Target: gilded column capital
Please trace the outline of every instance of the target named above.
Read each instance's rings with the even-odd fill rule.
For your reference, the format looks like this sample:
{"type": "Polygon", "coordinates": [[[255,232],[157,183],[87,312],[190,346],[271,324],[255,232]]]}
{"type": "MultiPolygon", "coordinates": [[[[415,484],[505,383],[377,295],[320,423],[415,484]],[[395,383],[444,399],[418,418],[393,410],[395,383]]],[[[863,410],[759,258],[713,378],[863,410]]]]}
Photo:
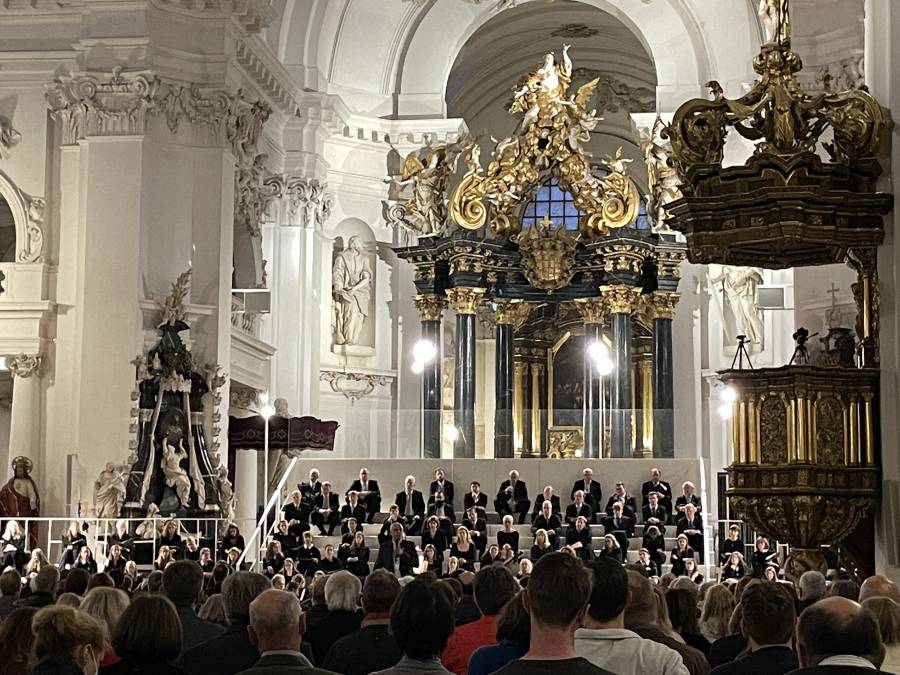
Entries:
{"type": "Polygon", "coordinates": [[[425,294],[417,294],[414,299],[415,304],[420,314],[421,321],[441,321],[443,312],[447,305],[447,298],[442,295],[434,293],[429,293],[425,294]]]}
{"type": "Polygon", "coordinates": [[[495,300],[491,303],[495,321],[496,324],[506,324],[514,326],[517,330],[527,320],[532,308],[531,304],[521,300],[514,299],[510,300],[495,300]]]}
{"type": "Polygon", "coordinates": [[[599,296],[588,298],[580,298],[575,300],[575,305],[579,312],[585,324],[603,324],[608,313],[608,305],[605,296],[599,296]]]}
{"type": "Polygon", "coordinates": [[[665,319],[672,320],[674,317],[675,307],[680,298],[680,294],[672,292],[655,292],[645,296],[646,307],[651,319],[665,319]]]}
{"type": "Polygon", "coordinates": [[[601,291],[602,297],[606,299],[607,308],[609,313],[621,313],[630,314],[635,310],[640,299],[640,289],[625,285],[602,286],[601,291]]]}
{"type": "Polygon", "coordinates": [[[477,304],[487,289],[474,287],[455,287],[446,291],[450,306],[455,310],[457,314],[476,314],[477,304]]]}
{"type": "Polygon", "coordinates": [[[18,355],[8,356],[5,359],[6,369],[15,377],[27,378],[33,375],[39,377],[42,360],[42,355],[27,355],[23,353],[18,355]]]}

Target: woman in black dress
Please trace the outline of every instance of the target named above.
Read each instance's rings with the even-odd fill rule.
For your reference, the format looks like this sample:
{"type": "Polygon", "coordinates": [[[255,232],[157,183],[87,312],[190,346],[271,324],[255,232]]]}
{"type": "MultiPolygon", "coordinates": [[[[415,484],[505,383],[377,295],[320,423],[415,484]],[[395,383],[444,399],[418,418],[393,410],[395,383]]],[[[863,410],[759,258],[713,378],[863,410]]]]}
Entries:
{"type": "Polygon", "coordinates": [[[170,519],[165,522],[159,538],[157,541],[158,546],[167,546],[171,549],[178,550],[181,546],[182,540],[178,532],[178,523],[176,519],[170,519]]]}
{"type": "Polygon", "coordinates": [[[228,550],[236,547],[239,551],[243,551],[245,547],[244,539],[240,533],[236,524],[232,523],[227,526],[225,535],[219,545],[219,553],[221,558],[225,558],[228,550]]]}
{"type": "Polygon", "coordinates": [[[80,550],[77,558],[73,566],[74,568],[86,570],[90,575],[97,574],[98,568],[97,564],[94,558],[91,549],[84,545],[80,550]]]}
{"type": "Polygon", "coordinates": [[[743,560],[743,556],[740,552],[734,551],[730,555],[726,563],[722,569],[722,579],[727,580],[731,579],[738,580],[746,575],[746,566],[743,560]]]}
{"type": "Polygon", "coordinates": [[[424,571],[434,574],[436,577],[441,578],[442,574],[442,565],[440,560],[438,558],[434,546],[429,544],[423,547],[423,563],[424,571]]]}
{"type": "Polygon", "coordinates": [[[541,557],[555,550],[550,544],[549,538],[545,529],[539,529],[535,532],[534,543],[530,551],[530,558],[532,563],[536,563],[541,557]]]}
{"type": "MultiPolygon", "coordinates": [[[[344,569],[343,564],[335,555],[335,550],[333,545],[329,543],[324,546],[322,557],[318,562],[317,569],[327,574],[344,569]]],[[[297,565],[297,570],[306,576],[311,576],[317,568],[313,568],[310,572],[306,572],[300,565],[300,561],[298,558],[297,565]]]]}
{"type": "Polygon", "coordinates": [[[512,515],[505,515],[502,521],[503,529],[497,533],[497,541],[498,547],[502,550],[505,544],[509,544],[514,553],[519,553],[519,532],[513,528],[514,521],[512,515]]]}
{"type": "Polygon", "coordinates": [[[777,551],[771,551],[769,547],[769,542],[767,538],[761,536],[756,539],[754,551],[751,558],[751,564],[753,572],[753,576],[759,578],[762,576],[766,566],[773,561],[777,554],[777,551]]]}
{"type": "Polygon", "coordinates": [[[646,577],[657,577],[661,576],[661,570],[659,565],[650,555],[648,549],[641,547],[638,552],[638,563],[643,569],[646,577]]]}
{"type": "Polygon", "coordinates": [[[688,544],[688,540],[687,536],[683,534],[679,534],[676,540],[675,548],[671,551],[670,560],[672,567],[672,573],[677,576],[684,575],[684,560],[688,558],[694,560],[694,551],[688,544]]]}
{"type": "Polygon", "coordinates": [[[280,543],[282,552],[286,556],[293,556],[299,542],[297,536],[290,533],[289,528],[288,520],[280,520],[277,526],[277,531],[273,534],[272,539],[280,543]]]}
{"type": "Polygon", "coordinates": [[[268,546],[263,561],[263,573],[270,579],[281,572],[284,564],[285,557],[282,552],[281,545],[278,541],[273,539],[268,546]]]}
{"type": "Polygon", "coordinates": [[[610,534],[604,536],[604,545],[598,553],[598,557],[608,557],[620,563],[624,562],[623,552],[615,536],[610,534]]]}
{"type": "Polygon", "coordinates": [[[438,518],[432,516],[426,521],[426,525],[421,536],[421,546],[423,550],[426,545],[432,545],[435,549],[437,559],[443,562],[444,553],[449,547],[446,535],[440,527],[438,518]]]}
{"type": "Polygon", "coordinates": [[[570,525],[567,529],[566,536],[566,545],[575,552],[576,556],[586,562],[593,559],[591,537],[591,532],[586,520],[583,516],[579,516],[576,520],[574,525],[570,525]]]}
{"type": "Polygon", "coordinates": [[[475,546],[472,542],[468,529],[460,526],[457,530],[457,537],[456,542],[452,545],[450,555],[457,558],[461,569],[469,571],[474,571],[474,566],[477,551],[475,546]]]}
{"type": "Polygon", "coordinates": [[[313,542],[312,534],[309,530],[303,533],[303,545],[298,548],[295,553],[295,559],[297,570],[305,576],[312,576],[319,567],[319,563],[321,556],[320,552],[313,542]]]}
{"type": "Polygon", "coordinates": [[[720,552],[720,564],[724,565],[727,564],[732,553],[736,552],[740,553],[742,557],[745,555],[745,548],[744,543],[740,537],[740,527],[736,524],[732,524],[728,530],[727,536],[720,552]]]}
{"type": "Polygon", "coordinates": [[[369,563],[370,552],[365,543],[365,538],[364,534],[361,530],[357,530],[351,543],[347,544],[342,544],[339,551],[339,557],[344,564],[346,570],[352,573],[363,580],[369,575],[369,563]]]}
{"type": "Polygon", "coordinates": [[[487,552],[481,557],[481,566],[482,568],[492,564],[497,561],[500,555],[500,547],[496,544],[491,544],[488,548],[487,552]]]}
{"type": "Polygon", "coordinates": [[[665,539],[657,526],[648,526],[645,530],[642,540],[642,547],[648,550],[651,558],[657,565],[660,569],[665,562],[666,558],[665,545],[665,539]]]}

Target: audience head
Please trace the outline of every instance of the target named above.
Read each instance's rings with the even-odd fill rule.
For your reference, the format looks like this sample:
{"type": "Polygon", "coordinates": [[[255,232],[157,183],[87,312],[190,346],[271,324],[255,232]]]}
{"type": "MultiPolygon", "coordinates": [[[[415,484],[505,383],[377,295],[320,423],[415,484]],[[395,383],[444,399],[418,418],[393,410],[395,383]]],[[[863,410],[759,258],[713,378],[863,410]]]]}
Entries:
{"type": "Polygon", "coordinates": [[[136,596],[122,614],[113,632],[111,641],[114,652],[125,661],[134,664],[166,663],[177,658],[182,651],[182,626],[174,604],[161,594],[136,596]]]}
{"type": "Polygon", "coordinates": [[[696,595],[685,589],[672,587],[666,592],[665,597],[669,619],[673,628],[683,634],[700,634],[697,617],[697,600],[696,595]]]}
{"type": "Polygon", "coordinates": [[[790,643],[796,620],[795,604],[792,597],[779,583],[756,583],[746,589],[741,598],[742,616],[741,622],[742,632],[751,643],[759,647],[773,645],[786,645],[790,643]]]}
{"type": "Polygon", "coordinates": [[[657,604],[652,582],[644,575],[635,571],[630,570],[626,571],[628,582],[629,598],[625,612],[625,627],[634,627],[644,625],[657,624],[657,604]]]}
{"type": "Polygon", "coordinates": [[[826,592],[826,580],[824,576],[821,572],[814,570],[810,570],[803,573],[799,580],[799,593],[801,601],[814,602],[824,597],[826,592]]]}
{"type": "Polygon", "coordinates": [[[900,605],[887,597],[872,597],[862,601],[862,606],[873,614],[878,624],[882,641],[886,645],[893,645],[900,644],[900,605]]]}
{"type": "Polygon", "coordinates": [[[103,587],[98,587],[88,592],[80,604],[80,609],[103,622],[107,630],[107,634],[111,636],[121,617],[129,605],[129,597],[125,592],[119,589],[103,587]]]}
{"type": "Polygon", "coordinates": [[[11,568],[0,574],[0,595],[5,596],[18,596],[21,589],[21,579],[19,574],[16,570],[11,568]]]}
{"type": "Polygon", "coordinates": [[[778,570],[777,566],[769,564],[764,568],[763,573],[763,580],[770,581],[774,582],[778,580],[778,570]]]}
{"type": "Polygon", "coordinates": [[[391,630],[400,649],[407,657],[421,661],[426,661],[440,656],[454,630],[454,612],[448,593],[437,584],[424,578],[417,578],[405,585],[391,609],[391,630]]]}
{"type": "Polygon", "coordinates": [[[31,607],[21,607],[10,612],[0,624],[0,645],[4,645],[0,652],[0,673],[7,672],[14,672],[14,667],[23,673],[28,662],[35,635],[32,631],[32,619],[39,609],[31,607]]]}
{"type": "Polygon", "coordinates": [[[115,588],[116,584],[111,575],[105,572],[101,572],[91,576],[87,589],[88,593],[91,589],[103,587],[110,588],[115,588]]]}
{"type": "Polygon", "coordinates": [[[298,650],[301,636],[305,630],[305,619],[296,596],[285,591],[269,589],[264,591],[250,603],[248,635],[251,641],[258,647],[260,652],[275,650],[298,650]]]}
{"type": "Polygon", "coordinates": [[[162,584],[163,574],[162,570],[153,570],[147,578],[147,590],[152,593],[156,593],[160,592],[162,584]]]}
{"type": "Polygon", "coordinates": [[[859,600],[860,586],[853,581],[848,579],[840,579],[832,582],[827,592],[828,597],[838,596],[846,598],[856,602],[859,600]]]}
{"type": "Polygon", "coordinates": [[[311,592],[312,600],[314,605],[326,605],[325,587],[328,580],[327,575],[321,575],[313,580],[311,587],[311,592]]]}
{"type": "Polygon", "coordinates": [[[219,625],[228,626],[228,618],[225,608],[224,599],[221,593],[216,593],[208,598],[201,607],[198,613],[198,617],[202,619],[219,625]]]}
{"type": "Polygon", "coordinates": [[[265,576],[256,573],[240,571],[228,576],[222,584],[222,592],[228,617],[233,622],[237,619],[246,619],[249,615],[249,604],[264,591],[270,588],[270,582],[265,576]]]}
{"type": "Polygon", "coordinates": [[[496,623],[496,639],[498,643],[508,643],[528,647],[530,640],[530,617],[524,606],[524,594],[519,591],[502,609],[496,623]]]}
{"type": "Polygon", "coordinates": [[[591,565],[591,569],[593,580],[587,613],[591,620],[603,623],[607,623],[619,617],[624,613],[628,600],[628,577],[626,571],[622,565],[608,557],[596,559],[591,565]]]}
{"type": "Polygon", "coordinates": [[[875,617],[859,604],[842,597],[830,597],[822,600],[808,607],[801,613],[797,626],[797,650],[801,668],[818,665],[825,658],[836,655],[852,655],[861,657],[880,667],[884,657],[884,649],[875,617]]]}
{"type": "Polygon", "coordinates": [[[591,578],[590,573],[580,560],[563,554],[552,553],[542,557],[534,567],[525,594],[524,602],[532,622],[532,627],[547,628],[559,630],[574,631],[582,621],[591,592],[591,578]]]}
{"type": "Polygon", "coordinates": [[[878,574],[867,578],[863,582],[860,588],[859,597],[859,601],[862,602],[869,598],[878,597],[885,597],[890,599],[897,603],[900,603],[900,589],[894,582],[883,575],[878,574]]]}
{"type": "Polygon", "coordinates": [[[531,560],[527,558],[523,558],[519,561],[517,577],[521,579],[530,575],[533,570],[533,564],[531,560]]]}
{"type": "Polygon", "coordinates": [[[82,597],[87,590],[90,579],[90,575],[86,570],[78,568],[73,568],[69,570],[65,580],[65,591],[74,593],[82,597]]]}
{"type": "Polygon", "coordinates": [[[368,614],[375,613],[388,613],[400,592],[400,587],[399,583],[394,575],[384,570],[376,570],[366,578],[362,592],[362,607],[364,612],[368,614]]]}
{"type": "Polygon", "coordinates": [[[519,586],[509,569],[504,566],[491,565],[481,569],[476,573],[473,583],[473,591],[475,603],[483,615],[488,616],[497,615],[506,603],[519,592],[519,586]]]}
{"type": "Polygon", "coordinates": [[[358,577],[348,571],[338,571],[328,576],[325,586],[325,598],[328,610],[332,612],[341,610],[346,611],[357,611],[362,585],[358,577]]]}
{"type": "Polygon", "coordinates": [[[76,609],[80,608],[82,601],[80,596],[70,592],[64,592],[59,595],[55,604],[71,607],[76,609]]]}
{"type": "Polygon", "coordinates": [[[46,566],[39,571],[36,576],[31,579],[31,588],[34,593],[53,593],[59,581],[60,576],[59,571],[55,566],[46,566]]]}
{"type": "Polygon", "coordinates": [[[32,631],[34,635],[33,653],[38,661],[51,658],[73,663],[85,673],[97,673],[105,650],[107,637],[105,628],[101,621],[80,610],[69,607],[52,605],[39,610],[32,619],[32,631]]]}

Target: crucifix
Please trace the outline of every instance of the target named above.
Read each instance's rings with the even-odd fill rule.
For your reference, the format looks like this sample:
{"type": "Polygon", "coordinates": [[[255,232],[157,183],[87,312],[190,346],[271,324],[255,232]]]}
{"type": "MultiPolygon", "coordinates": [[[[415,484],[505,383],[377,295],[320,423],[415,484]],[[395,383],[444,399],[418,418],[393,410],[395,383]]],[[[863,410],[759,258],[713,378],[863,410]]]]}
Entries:
{"type": "Polygon", "coordinates": [[[839,327],[840,321],[840,313],[837,306],[837,292],[842,289],[838,289],[832,280],[830,289],[825,292],[831,296],[831,308],[828,312],[826,318],[826,328],[835,328],[839,327]]]}

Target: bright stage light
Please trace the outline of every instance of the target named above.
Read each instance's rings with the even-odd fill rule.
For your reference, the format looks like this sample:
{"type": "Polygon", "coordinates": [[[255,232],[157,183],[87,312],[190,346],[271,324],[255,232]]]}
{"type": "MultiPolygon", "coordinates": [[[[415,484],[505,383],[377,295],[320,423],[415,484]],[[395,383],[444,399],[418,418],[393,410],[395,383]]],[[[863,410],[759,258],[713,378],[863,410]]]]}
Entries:
{"type": "Polygon", "coordinates": [[[729,405],[733,403],[737,400],[737,392],[734,387],[730,386],[726,386],[722,391],[720,395],[720,399],[725,403],[729,405]]]}
{"type": "Polygon", "coordinates": [[[720,417],[724,420],[728,420],[732,417],[733,411],[732,404],[726,403],[722,403],[718,409],[718,413],[720,417]]]}
{"type": "Polygon", "coordinates": [[[413,357],[415,361],[425,364],[432,362],[437,355],[437,350],[435,344],[428,340],[422,340],[417,341],[413,348],[413,357]]]}
{"type": "Polygon", "coordinates": [[[452,425],[446,425],[444,432],[445,436],[450,443],[455,443],[459,438],[459,431],[456,426],[452,425]]]}
{"type": "Polygon", "coordinates": [[[414,374],[419,375],[424,372],[424,364],[420,361],[416,360],[411,364],[411,369],[414,374]]]}
{"type": "Polygon", "coordinates": [[[606,376],[610,374],[614,368],[614,364],[610,356],[608,347],[602,342],[598,340],[593,340],[588,347],[588,355],[593,360],[597,370],[601,376],[606,376]]]}

